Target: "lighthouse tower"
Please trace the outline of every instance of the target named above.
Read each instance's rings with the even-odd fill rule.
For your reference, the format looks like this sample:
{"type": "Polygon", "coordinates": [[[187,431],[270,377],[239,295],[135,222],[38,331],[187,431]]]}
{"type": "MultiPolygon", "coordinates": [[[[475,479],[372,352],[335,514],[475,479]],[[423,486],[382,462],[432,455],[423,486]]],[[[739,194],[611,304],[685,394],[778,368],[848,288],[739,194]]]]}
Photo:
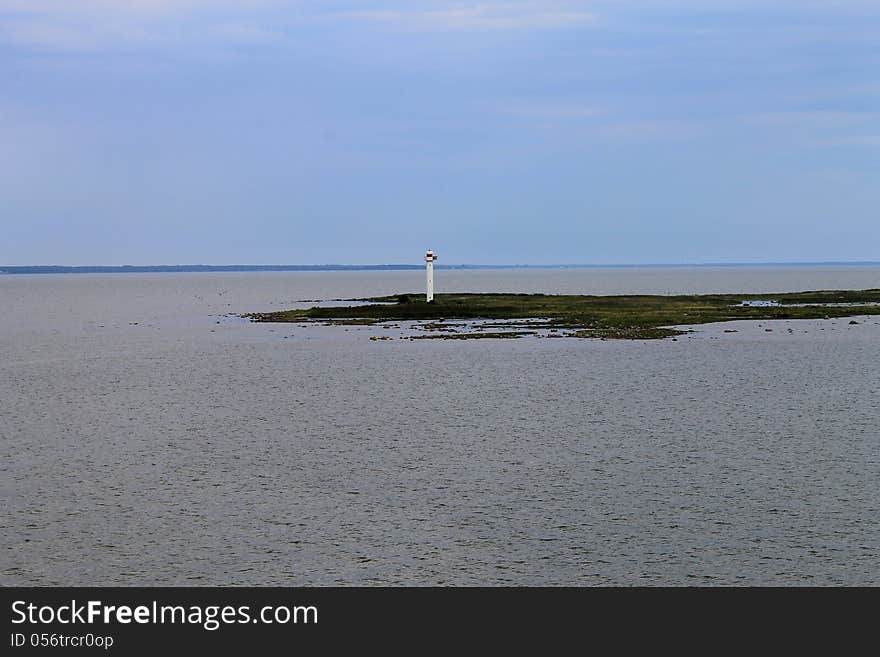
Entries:
{"type": "Polygon", "coordinates": [[[427,279],[426,296],[426,301],[430,303],[434,300],[434,293],[433,264],[437,257],[432,250],[428,249],[425,256],[426,264],[426,275],[427,279]]]}

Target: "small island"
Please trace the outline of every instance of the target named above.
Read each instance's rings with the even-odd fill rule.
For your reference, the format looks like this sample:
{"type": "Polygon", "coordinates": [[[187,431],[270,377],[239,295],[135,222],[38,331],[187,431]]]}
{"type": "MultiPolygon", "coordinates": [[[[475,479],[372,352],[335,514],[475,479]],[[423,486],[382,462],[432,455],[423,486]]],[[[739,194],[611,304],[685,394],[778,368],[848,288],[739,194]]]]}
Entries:
{"type": "Polygon", "coordinates": [[[513,338],[542,333],[547,337],[622,339],[661,339],[685,333],[679,326],[740,320],[820,319],[880,314],[880,288],[856,291],[813,291],[773,294],[643,295],[566,295],[487,293],[461,293],[437,294],[432,302],[426,302],[424,294],[407,294],[348,300],[359,304],[250,314],[244,316],[258,322],[353,324],[369,325],[405,321],[420,321],[427,332],[418,339],[434,338],[445,339],[513,338]]]}

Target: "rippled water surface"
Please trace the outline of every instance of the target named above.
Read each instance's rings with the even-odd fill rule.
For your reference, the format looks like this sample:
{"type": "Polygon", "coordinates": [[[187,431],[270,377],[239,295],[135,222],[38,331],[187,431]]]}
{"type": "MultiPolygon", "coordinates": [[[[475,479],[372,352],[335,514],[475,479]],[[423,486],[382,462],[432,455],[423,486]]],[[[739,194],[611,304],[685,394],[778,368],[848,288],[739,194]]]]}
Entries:
{"type": "MultiPolygon", "coordinates": [[[[0,276],[0,433],[3,511],[0,582],[7,585],[214,584],[880,584],[880,318],[818,320],[708,325],[677,341],[511,340],[369,340],[380,328],[252,324],[226,314],[294,307],[299,300],[344,298],[420,290],[420,271],[0,276]]],[[[779,292],[809,289],[880,287],[880,267],[437,271],[437,291],[508,291],[574,293],[779,292]]]]}

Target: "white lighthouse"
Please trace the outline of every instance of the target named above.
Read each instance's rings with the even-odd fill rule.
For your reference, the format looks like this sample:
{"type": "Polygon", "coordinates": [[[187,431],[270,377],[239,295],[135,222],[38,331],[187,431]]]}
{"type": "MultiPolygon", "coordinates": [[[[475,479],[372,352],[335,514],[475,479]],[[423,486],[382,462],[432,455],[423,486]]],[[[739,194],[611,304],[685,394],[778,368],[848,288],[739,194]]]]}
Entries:
{"type": "Polygon", "coordinates": [[[426,301],[430,303],[434,300],[434,293],[433,264],[437,257],[431,249],[427,250],[425,255],[426,265],[426,301]]]}

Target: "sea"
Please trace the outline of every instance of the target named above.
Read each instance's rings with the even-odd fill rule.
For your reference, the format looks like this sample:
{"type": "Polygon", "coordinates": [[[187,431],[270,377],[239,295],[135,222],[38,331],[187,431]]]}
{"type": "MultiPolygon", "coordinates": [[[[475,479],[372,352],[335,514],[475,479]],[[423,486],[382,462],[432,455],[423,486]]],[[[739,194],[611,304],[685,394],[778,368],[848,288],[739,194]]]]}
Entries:
{"type": "MultiPolygon", "coordinates": [[[[385,327],[250,323],[241,314],[311,306],[317,302],[424,290],[424,272],[383,270],[31,274],[0,275],[0,484],[3,502],[0,585],[493,585],[879,585],[880,575],[880,317],[806,320],[739,322],[698,326],[677,340],[629,341],[580,339],[414,340],[385,327]]],[[[603,294],[751,293],[880,288],[880,266],[704,267],[438,270],[437,292],[523,292],[603,294]]]]}

